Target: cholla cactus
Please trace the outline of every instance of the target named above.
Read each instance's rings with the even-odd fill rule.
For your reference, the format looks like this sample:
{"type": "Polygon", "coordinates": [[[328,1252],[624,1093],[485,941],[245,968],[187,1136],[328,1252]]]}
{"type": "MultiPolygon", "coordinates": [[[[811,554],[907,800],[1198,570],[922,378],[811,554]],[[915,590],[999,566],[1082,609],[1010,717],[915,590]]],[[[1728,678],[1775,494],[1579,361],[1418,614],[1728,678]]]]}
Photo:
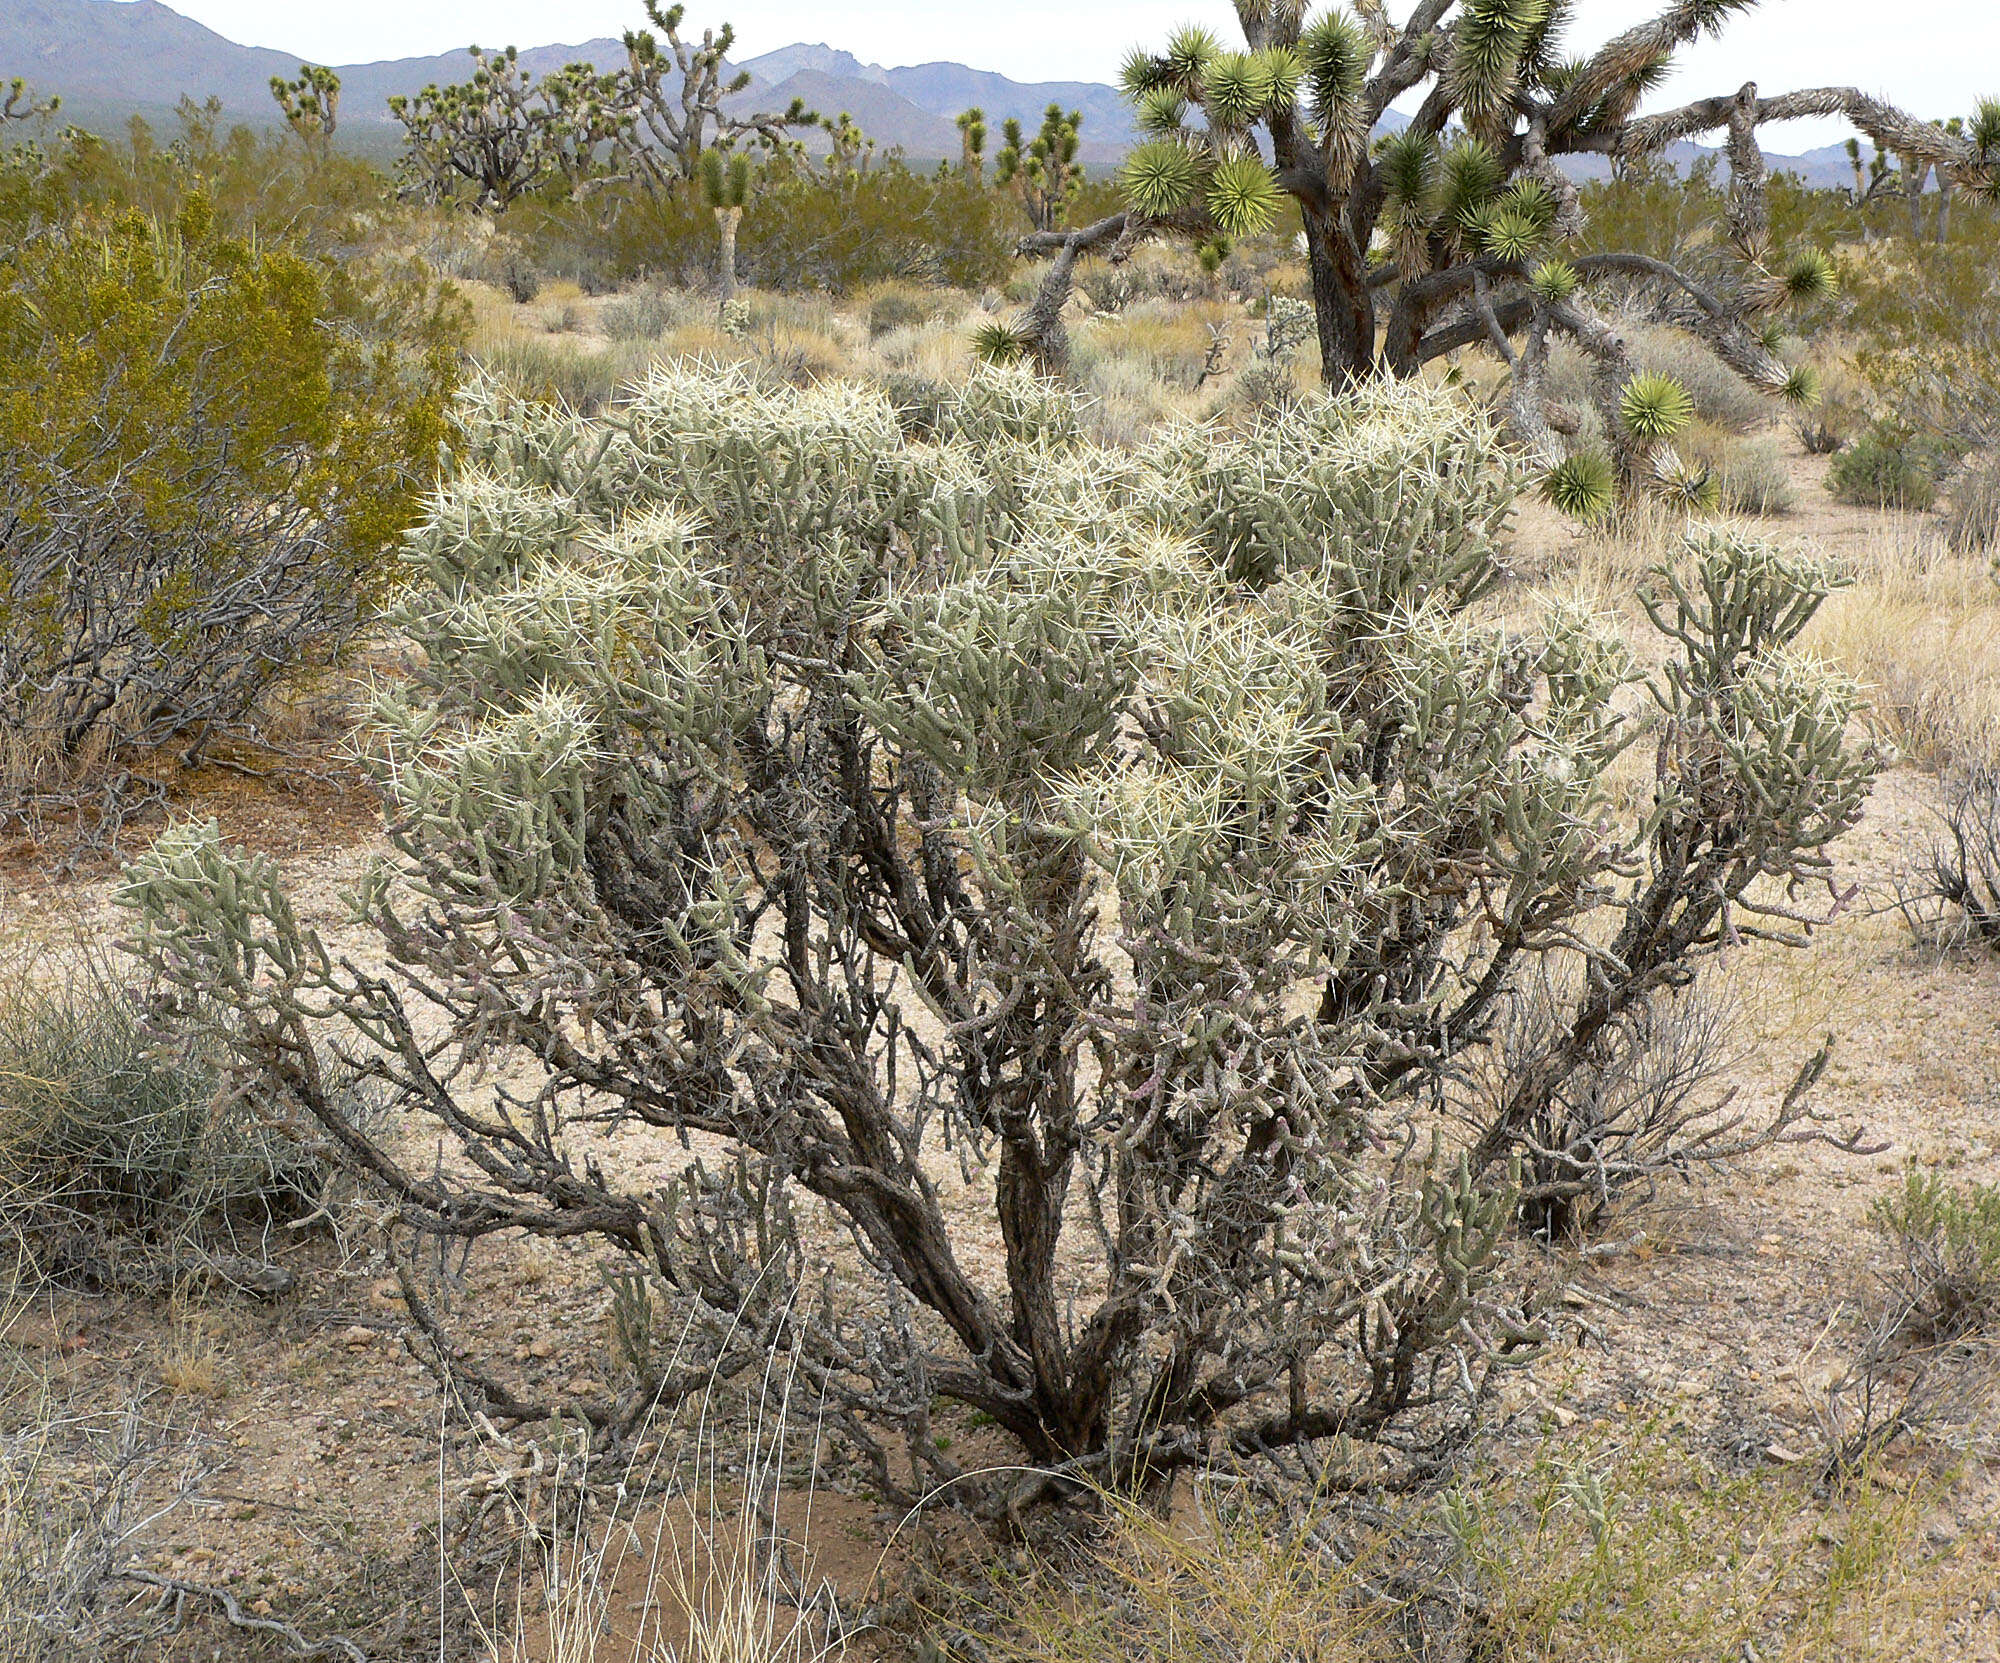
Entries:
{"type": "MultiPolygon", "coordinates": [[[[786,1343],[893,1494],[965,1477],[930,1425],[935,1402],[987,1414],[1054,1478],[1147,1485],[1192,1466],[1244,1467],[1301,1443],[1379,1447],[1378,1473],[1467,1429],[1487,1371],[1531,1350],[1537,1333],[1503,1267],[1523,1140],[1592,1036],[1729,939],[1799,927],[1768,898],[1818,870],[1870,781],[1843,737],[1854,691],[1791,648],[1828,582],[1814,563],[1729,537],[1698,547],[1648,596],[1667,664],[1644,682],[1594,617],[1562,608],[1523,634],[1481,622],[1515,491],[1485,418],[1415,384],[1310,402],[1247,436],[1180,426],[1137,455],[1093,449],[1073,396],[1021,370],[978,376],[924,444],[907,442],[880,394],[846,385],[767,393],[735,369],[662,368],[610,425],[519,405],[489,384],[468,399],[461,469],[412,540],[400,626],[423,650],[420,680],[377,706],[375,754],[395,851],[353,898],[388,953],[386,975],[339,960],[289,909],[272,873],[199,827],[173,833],[128,874],[142,949],[272,1090],[319,1119],[416,1229],[469,1238],[512,1230],[596,1240],[679,1308],[724,1371],[786,1343]],[[1588,963],[1542,1057],[1486,1122],[1455,1142],[1420,1128],[1444,1075],[1479,1046],[1516,971],[1565,954],[1588,963]],[[338,1045],[466,1158],[417,1166],[344,1114],[315,1073],[316,1042],[338,1045]],[[1647,704],[1657,713],[1658,806],[1622,824],[1605,778],[1647,704]],[[676,1171],[621,1158],[623,1125],[706,1140],[676,1171]]],[[[580,1412],[613,1431],[709,1376],[701,1357],[580,1412]]],[[[537,1410],[476,1369],[459,1383],[517,1417],[537,1410]]]]}
{"type": "Polygon", "coordinates": [[[1563,50],[1575,0],[1418,0],[1400,26],[1379,5],[1310,15],[1296,0],[1240,0],[1242,50],[1193,25],[1127,60],[1124,85],[1147,137],[1125,163],[1126,210],[1088,227],[1026,238],[1023,252],[1058,254],[1045,295],[1028,313],[1033,357],[1046,369],[1061,370],[1060,312],[1076,254],[1096,250],[1120,259],[1145,235],[1241,236],[1269,228],[1287,196],[1302,214],[1324,373],[1331,384],[1386,374],[1405,378],[1448,353],[1488,347],[1512,368],[1511,420],[1540,470],[1555,470],[1570,448],[1544,408],[1549,338],[1570,337],[1598,366],[1614,466],[1627,489],[1659,483],[1683,495],[1687,471],[1618,421],[1623,388],[1634,369],[1617,332],[1591,306],[1590,288],[1603,282],[1656,285],[1732,370],[1771,395],[1803,401],[1813,389],[1792,374],[1773,325],[1787,307],[1824,293],[1832,266],[1773,243],[1759,130],[1767,122],[1839,114],[1907,158],[1915,182],[1931,167],[1968,190],[2000,194],[2000,147],[1913,117],[1849,87],[1763,97],[1755,85],[1649,116],[1635,113],[1680,48],[1723,27],[1757,0],[1678,0],[1580,58],[1563,50]],[[1582,252],[1583,207],[1561,158],[1608,155],[1620,166],[1663,154],[1674,142],[1725,132],[1731,176],[1720,273],[1691,272],[1639,253],[1582,252]],[[1372,139],[1392,104],[1423,95],[1405,130],[1372,139]],[[1534,278],[1556,262],[1578,279],[1558,294],[1534,278]]]}

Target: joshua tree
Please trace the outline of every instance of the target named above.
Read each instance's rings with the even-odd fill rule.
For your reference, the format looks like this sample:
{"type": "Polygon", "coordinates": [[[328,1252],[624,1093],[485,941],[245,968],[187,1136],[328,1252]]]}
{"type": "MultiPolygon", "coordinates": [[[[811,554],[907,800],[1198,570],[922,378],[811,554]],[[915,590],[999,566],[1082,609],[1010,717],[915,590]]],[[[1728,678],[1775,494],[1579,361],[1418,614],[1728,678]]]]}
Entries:
{"type": "Polygon", "coordinates": [[[324,65],[301,64],[298,79],[289,82],[279,75],[271,77],[270,90],[289,128],[298,137],[313,161],[322,165],[328,157],[336,130],[341,86],[340,76],[331,68],[324,65]]]}
{"type": "Polygon", "coordinates": [[[1026,140],[1019,120],[1008,118],[1003,127],[1004,144],[996,159],[996,182],[1002,186],[1014,185],[1037,231],[1047,233],[1060,223],[1074,177],[1081,122],[1081,112],[1064,112],[1059,104],[1049,104],[1040,130],[1033,140],[1026,140]]]}
{"type": "Polygon", "coordinates": [[[1379,0],[1308,19],[1304,0],[1238,0],[1244,51],[1192,26],[1128,60],[1124,84],[1149,135],[1124,168],[1128,210],[1084,229],[1028,237],[1023,251],[1057,255],[1046,294],[1022,321],[1023,345],[1048,369],[1063,364],[1060,309],[1078,255],[1105,250],[1118,259],[1145,235],[1245,234],[1268,226],[1287,195],[1302,214],[1324,373],[1331,382],[1410,373],[1451,352],[1485,346],[1512,365],[1512,424],[1545,470],[1562,468],[1569,448],[1543,398],[1551,339],[1566,335],[1596,362],[1613,457],[1581,457],[1559,488],[1568,500],[1602,507],[1605,475],[1646,476],[1670,490],[1696,492],[1702,481],[1678,463],[1656,429],[1636,429],[1624,418],[1633,368],[1617,333],[1591,305],[1592,287],[1606,280],[1652,283],[1674,300],[1688,326],[1752,385],[1799,403],[1812,401],[1815,381],[1780,351],[1784,308],[1827,292],[1835,270],[1821,250],[1777,248],[1770,231],[1760,127],[1790,117],[1837,115],[1901,153],[1984,195],[2000,191],[2000,104],[1988,105],[1964,139],[1849,87],[1764,96],[1755,84],[1648,116],[1636,110],[1680,46],[1719,29],[1757,0],[1679,0],[1585,56],[1566,55],[1563,38],[1575,0],[1416,0],[1400,25],[1379,0]],[[1723,131],[1731,169],[1722,269],[1697,273],[1633,253],[1574,253],[1585,220],[1577,189],[1559,165],[1564,156],[1653,157],[1678,141],[1723,131]],[[1392,102],[1423,91],[1407,130],[1370,141],[1392,102]]]}
{"type": "Polygon", "coordinates": [[[734,42],[733,28],[707,31],[698,46],[685,42],[679,32],[685,8],[647,1],[646,12],[665,40],[644,29],[625,34],[626,65],[603,75],[587,64],[572,64],[531,84],[512,47],[488,59],[474,49],[476,71],[470,82],[388,100],[407,133],[406,175],[432,200],[444,200],[469,183],[478,202],[494,211],[552,179],[560,179],[574,197],[615,181],[635,180],[654,195],[678,191],[698,182],[705,149],[748,141],[778,148],[788,130],[816,125],[820,119],[797,99],[784,114],[725,115],[722,101],[748,84],[746,74],[722,81],[723,56],[734,42]]]}
{"type": "Polygon", "coordinates": [[[705,31],[698,45],[681,38],[686,7],[644,0],[646,14],[655,30],[628,31],[622,39],[627,57],[619,95],[631,118],[619,165],[657,194],[698,179],[703,152],[713,143],[731,148],[749,139],[773,148],[785,143],[788,132],[819,126],[820,118],[796,98],[786,112],[734,116],[724,113],[723,101],[748,88],[751,78],[745,71],[723,81],[726,56],[736,41],[733,24],[705,31]]]}
{"type": "MultiPolygon", "coordinates": [[[[1651,675],[1581,607],[1504,629],[1478,606],[1497,582],[1513,487],[1493,428],[1449,391],[1393,383],[1309,402],[1250,435],[1181,427],[1138,455],[1093,448],[1068,390],[1016,370],[977,376],[913,446],[880,393],[841,385],[763,392],[742,372],[660,372],[609,425],[477,392],[429,522],[411,538],[397,626],[423,649],[417,681],[378,707],[376,757],[394,851],[352,897],[381,949],[348,961],[293,914],[271,862],[228,849],[212,826],[170,831],[130,874],[142,948],[177,996],[158,1013],[210,1026],[268,1112],[310,1117],[388,1201],[411,1313],[467,1401],[519,1419],[550,1411],[455,1349],[407,1257],[413,1238],[533,1233],[601,1248],[672,1347],[629,1346],[622,1394],[574,1406],[614,1442],[660,1405],[784,1347],[890,1493],[980,1494],[931,1417],[940,1403],[991,1417],[1046,1475],[992,1500],[1016,1507],[1073,1479],[1144,1485],[1198,1465],[1256,1474],[1308,1444],[1322,1484],[1388,1483],[1434,1472],[1477,1413],[1487,1373],[1535,1343],[1502,1247],[1517,1214],[1715,1153],[1728,1138],[1628,1145],[1567,1134],[1563,1083],[1730,941],[1799,938],[1831,843],[1857,819],[1873,763],[1848,743],[1856,691],[1792,645],[1828,589],[1816,560],[1719,533],[1650,581],[1651,675]],[[1550,962],[1570,967],[1539,1039],[1468,1129],[1434,1112],[1447,1085],[1488,1042],[1510,984],[1550,962]],[[1633,813],[1611,770],[1641,733],[1652,750],[1650,806],[1633,813]],[[373,1076],[397,1112],[357,1122],[339,1068],[373,1076]]],[[[1795,1093],[1749,1142],[1813,1135],[1795,1093]]]]}
{"type": "Polygon", "coordinates": [[[957,118],[956,125],[961,136],[962,156],[962,171],[965,178],[976,185],[984,185],[984,153],[988,132],[983,110],[975,107],[962,112],[957,118]]]}
{"type": "MultiPolygon", "coordinates": [[[[1955,187],[1952,175],[1949,170],[1939,169],[1937,173],[1938,187],[1938,199],[1935,241],[1942,247],[1949,239],[1950,216],[1955,187]]],[[[1944,124],[1946,132],[1955,139],[1964,139],[1966,127],[1963,117],[1952,117],[1944,124]]]]}
{"type": "Polygon", "coordinates": [[[1933,167],[1932,159],[1921,154],[1912,153],[1903,155],[1900,185],[1907,202],[1910,238],[1913,243],[1924,240],[1925,232],[1923,204],[1925,188],[1933,167]]]}
{"type": "Polygon", "coordinates": [[[719,301],[726,306],[736,295],[736,252],[738,231],[752,188],[752,168],[749,156],[740,153],[728,154],[713,147],[703,153],[700,180],[703,199],[714,214],[718,228],[718,248],[716,284],[719,301]]]}
{"type": "Polygon", "coordinates": [[[61,101],[58,96],[38,101],[31,96],[26,79],[16,76],[8,83],[4,98],[0,100],[0,121],[25,121],[47,116],[59,110],[61,101]]]}
{"type": "Polygon", "coordinates": [[[828,139],[826,170],[829,175],[837,175],[853,171],[866,173],[873,159],[876,145],[854,121],[850,112],[842,111],[837,118],[824,118],[819,124],[828,139]]]}
{"type": "Polygon", "coordinates": [[[598,75],[589,65],[573,64],[534,83],[521,67],[516,47],[490,56],[471,48],[476,71],[468,82],[441,87],[433,83],[414,96],[392,95],[387,104],[406,133],[405,175],[411,186],[432,201],[445,201],[469,185],[475,202],[489,212],[500,212],[522,195],[559,176],[575,192],[591,183],[598,151],[623,130],[616,78],[598,75]]]}

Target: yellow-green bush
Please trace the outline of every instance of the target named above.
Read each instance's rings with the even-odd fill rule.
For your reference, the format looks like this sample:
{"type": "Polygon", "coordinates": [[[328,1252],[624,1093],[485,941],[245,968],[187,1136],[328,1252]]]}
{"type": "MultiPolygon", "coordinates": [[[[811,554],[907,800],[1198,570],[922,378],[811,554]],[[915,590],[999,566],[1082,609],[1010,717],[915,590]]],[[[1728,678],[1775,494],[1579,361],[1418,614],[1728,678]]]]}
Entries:
{"type": "MultiPolygon", "coordinates": [[[[285,236],[231,234],[202,190],[190,189],[169,217],[65,199],[46,168],[27,188],[0,194],[0,666],[0,726],[10,730],[15,789],[73,775],[77,765],[136,747],[193,744],[240,721],[274,677],[338,650],[384,592],[394,546],[431,480],[459,367],[460,307],[418,269],[361,263],[334,269],[285,236]]],[[[41,164],[16,157],[15,175],[41,164]]]]}

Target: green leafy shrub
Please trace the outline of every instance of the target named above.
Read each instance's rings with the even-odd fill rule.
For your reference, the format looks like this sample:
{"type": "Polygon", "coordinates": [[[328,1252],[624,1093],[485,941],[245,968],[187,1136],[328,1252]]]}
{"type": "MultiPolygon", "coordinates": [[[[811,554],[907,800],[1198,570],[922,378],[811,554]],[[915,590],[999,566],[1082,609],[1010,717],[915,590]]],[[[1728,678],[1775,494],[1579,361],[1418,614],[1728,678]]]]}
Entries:
{"type": "Polygon", "coordinates": [[[1856,506],[1924,511],[1934,505],[1938,490],[1938,472],[1943,460],[1941,448],[1893,422],[1879,421],[1837,455],[1828,474],[1828,488],[1838,500],[1856,506]]]}
{"type": "Polygon", "coordinates": [[[1924,1171],[1912,1161],[1900,1193],[1876,1202],[1870,1220],[1900,1257],[1893,1275],[1906,1330],[1928,1340],[1948,1340],[1990,1327],[2000,1315],[2000,1186],[1950,1183],[1941,1173],[1924,1171]]]}
{"type": "MultiPolygon", "coordinates": [[[[883,281],[978,290],[1005,277],[1020,228],[1018,205],[955,175],[946,179],[915,172],[893,161],[826,176],[782,163],[766,168],[739,227],[737,265],[744,282],[764,290],[849,293],[883,281]]],[[[509,221],[551,270],[580,264],[606,268],[621,278],[650,277],[693,289],[711,280],[715,256],[715,217],[694,191],[651,196],[635,188],[613,187],[596,192],[585,203],[520,202],[510,210],[509,221]]]]}
{"type": "Polygon", "coordinates": [[[48,217],[0,226],[0,723],[12,744],[6,785],[12,792],[57,787],[91,764],[176,743],[190,754],[243,721],[273,678],[335,655],[387,592],[395,547],[433,476],[464,327],[456,304],[418,271],[329,270],[279,235],[230,236],[197,191],[165,222],[131,209],[108,216],[57,201],[48,217]]]}

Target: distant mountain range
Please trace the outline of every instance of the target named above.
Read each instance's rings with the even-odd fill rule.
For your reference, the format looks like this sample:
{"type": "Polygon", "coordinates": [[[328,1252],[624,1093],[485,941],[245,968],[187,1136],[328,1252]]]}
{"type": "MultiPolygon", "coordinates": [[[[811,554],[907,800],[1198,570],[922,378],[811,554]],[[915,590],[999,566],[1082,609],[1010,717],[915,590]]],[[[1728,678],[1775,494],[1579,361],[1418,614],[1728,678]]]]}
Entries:
{"type": "MultiPolygon", "coordinates": [[[[236,44],[156,0],[0,0],[0,82],[23,75],[38,93],[63,95],[66,116],[86,126],[115,127],[136,113],[157,121],[169,116],[181,96],[218,97],[228,117],[267,126],[276,120],[268,88],[272,75],[296,75],[298,55],[236,44]]],[[[955,117],[967,107],[982,107],[992,130],[988,155],[998,149],[998,125],[1011,116],[1033,130],[1050,102],[1083,112],[1081,158],[1090,166],[1115,165],[1135,139],[1130,114],[1115,87],[1091,82],[1022,83],[949,61],[894,69],[867,63],[827,45],[795,44],[739,63],[753,82],[731,102],[734,109],[785,108],[795,96],[826,116],[846,111],[882,149],[899,148],[913,161],[933,161],[960,153],[955,117]]],[[[460,53],[335,66],[342,78],[341,136],[356,149],[379,154],[393,148],[399,131],[385,108],[388,96],[467,77],[470,59],[460,53]]],[[[521,50],[522,65],[537,75],[580,60],[608,70],[625,59],[619,41],[596,39],[573,45],[547,45],[521,50]]],[[[1840,184],[1852,177],[1841,146],[1830,146],[1795,157],[1771,156],[1772,167],[1791,169],[1817,184],[1840,184]]],[[[1682,166],[1706,153],[1700,146],[1682,145],[1674,155],[1682,166]]],[[[1579,177],[1604,171],[1599,158],[1579,159],[1579,177]]]]}
{"type": "MultiPolygon", "coordinates": [[[[169,114],[182,96],[218,97],[228,117],[269,125],[277,119],[268,89],[272,75],[294,76],[301,60],[296,54],[238,45],[156,0],[0,0],[0,81],[24,75],[38,93],[62,95],[66,113],[83,124],[117,125],[135,112],[156,120],[169,114]]],[[[846,111],[877,145],[926,162],[960,154],[956,115],[974,105],[985,110],[996,151],[1000,122],[1015,116],[1032,130],[1051,101],[1084,113],[1082,160],[1102,167],[1120,159],[1133,140],[1129,114],[1114,87],[1084,82],[1023,83],[951,62],[885,70],[827,46],[799,44],[738,63],[753,81],[731,104],[740,110],[787,107],[795,95],[826,116],[846,111]]],[[[376,150],[399,132],[385,107],[388,96],[467,78],[470,59],[459,53],[334,66],[342,78],[341,135],[361,149],[376,150]]],[[[621,43],[605,38],[522,49],[523,67],[538,75],[579,60],[607,70],[625,62],[621,43]]]]}

